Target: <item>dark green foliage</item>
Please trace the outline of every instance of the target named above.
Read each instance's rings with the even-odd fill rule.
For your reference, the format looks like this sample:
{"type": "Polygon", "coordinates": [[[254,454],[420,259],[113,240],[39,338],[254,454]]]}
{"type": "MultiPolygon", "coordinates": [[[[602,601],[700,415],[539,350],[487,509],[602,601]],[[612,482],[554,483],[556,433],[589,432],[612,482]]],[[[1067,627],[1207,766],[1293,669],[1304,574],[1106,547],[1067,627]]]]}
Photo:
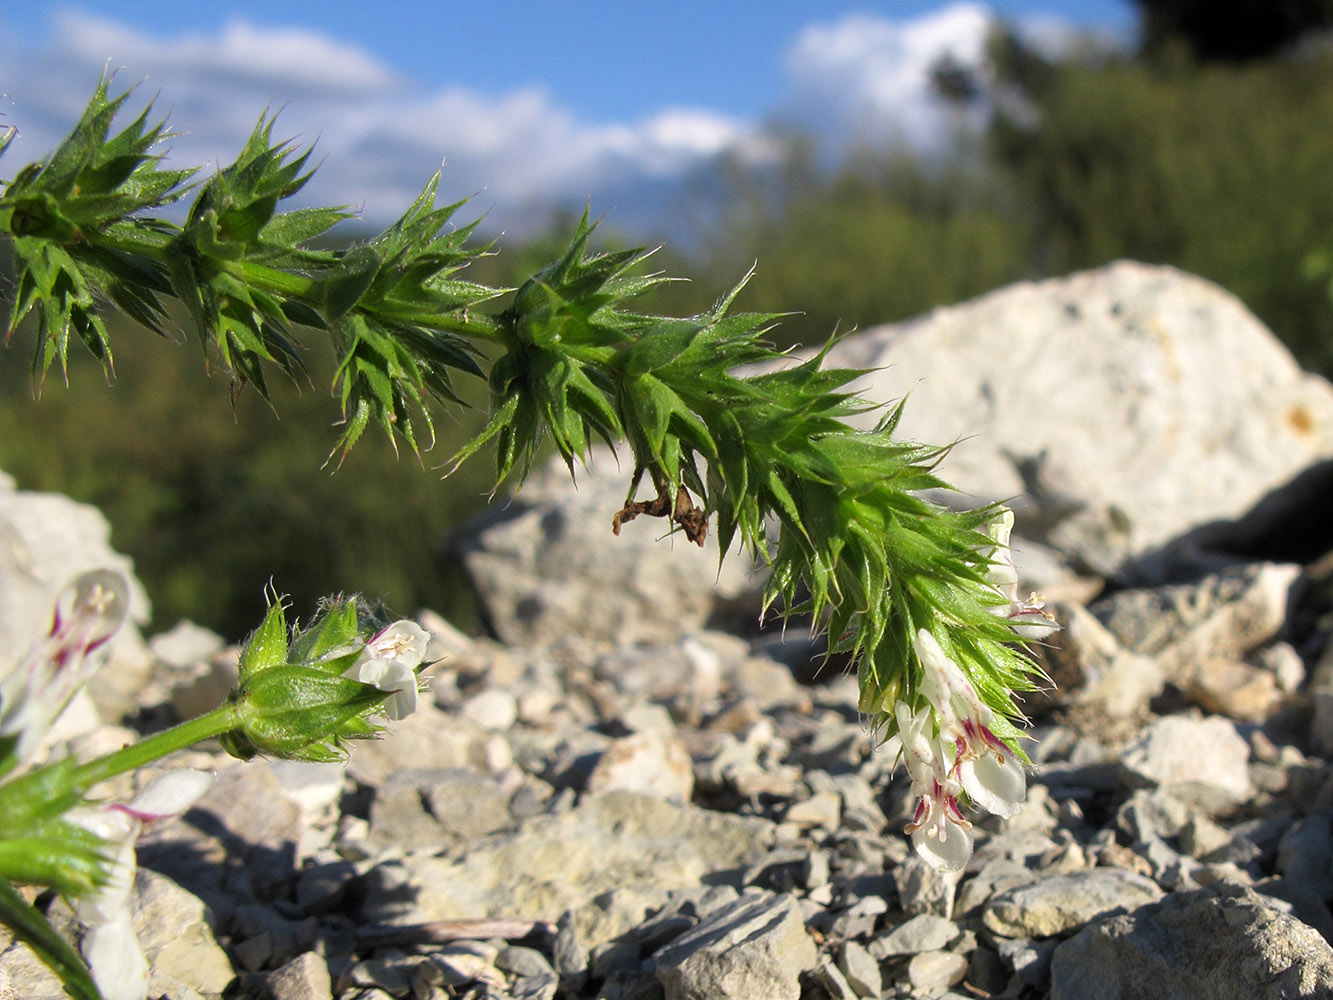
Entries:
{"type": "Polygon", "coordinates": [[[461,336],[434,326],[447,316],[455,329],[483,334],[488,328],[480,319],[471,331],[468,311],[501,293],[496,289],[458,279],[455,273],[486,249],[467,246],[475,224],[451,228],[450,221],[462,203],[435,208],[438,172],[400,219],[368,243],[342,255],[323,277],[323,307],[340,362],[334,378],[346,426],[338,445],[343,460],[373,416],[393,442],[399,433],[416,453],[419,449],[413,414],[423,422],[433,442],[434,429],[427,397],[460,403],[450,377],[451,370],[482,378],[475,347],[461,336]]]}
{"type": "Polygon", "coordinates": [[[611,386],[599,369],[627,339],[643,329],[651,319],[618,308],[627,300],[649,290],[663,279],[633,275],[629,270],[646,256],[638,249],[588,255],[587,246],[592,227],[585,212],[570,243],[556,261],[523,282],[500,319],[506,351],[495,360],[490,373],[491,417],[485,429],[464,447],[454,459],[453,469],[490,440],[496,443],[496,486],[517,471],[520,482],[530,469],[538,448],[547,435],[572,469],[595,438],[611,443],[624,434],[618,416],[606,399],[611,386]]]}
{"type": "Polygon", "coordinates": [[[1015,211],[1007,189],[963,156],[951,163],[923,163],[906,156],[864,153],[829,178],[813,168],[797,146],[777,182],[768,184],[740,173],[733,175],[732,209],[722,217],[705,250],[683,265],[712,296],[722,293],[713,275],[730,273],[732,261],[756,261],[755,272],[740,300],[747,307],[787,313],[777,334],[783,343],[822,344],[831,333],[899,319],[971,297],[1029,275],[1032,232],[1027,220],[1015,211]]]}
{"type": "MultiPolygon", "coordinates": [[[[397,308],[431,267],[455,268],[469,252],[447,225],[458,209],[420,198],[391,233],[336,251],[327,233],[345,214],[335,208],[273,212],[246,246],[254,264],[325,277],[317,309],[283,295],[281,316],[292,345],[331,316],[345,328],[342,352],[295,350],[311,381],[348,390],[342,445],[372,421],[382,427],[453,391],[478,408],[440,425],[440,453],[453,454],[484,422],[488,390],[500,398],[491,432],[499,471],[520,472],[533,460],[531,431],[541,424],[561,428],[549,439],[571,459],[583,442],[613,435],[628,404],[649,434],[640,446],[683,477],[692,475],[704,440],[675,403],[685,397],[656,374],[686,342],[705,350],[700,321],[740,263],[759,262],[736,301],[767,316],[798,308],[764,335],[780,343],[823,342],[832,331],[899,318],[1024,277],[1061,273],[1127,256],[1172,263],[1212,278],[1238,293],[1312,368],[1333,373],[1333,315],[1317,250],[1329,245],[1327,59],[1315,53],[1235,69],[1147,66],[1118,59],[1044,61],[1015,45],[996,49],[1003,75],[1040,114],[1030,122],[1000,121],[990,169],[975,157],[934,165],[866,154],[827,181],[797,156],[773,189],[736,176],[736,210],[721,219],[706,252],[668,264],[694,281],[653,283],[641,300],[649,313],[696,314],[696,320],[631,320],[603,309],[592,329],[636,345],[624,369],[641,390],[618,403],[598,380],[596,339],[557,359],[543,353],[561,324],[559,304],[584,277],[626,264],[625,250],[579,265],[565,233],[469,259],[467,283],[451,270],[432,297],[450,324],[444,333],[397,308]],[[525,333],[495,342],[503,360],[491,367],[452,338],[496,318],[457,308],[469,295],[525,284],[525,333]],[[414,365],[424,383],[398,397],[377,372],[414,365]],[[363,330],[355,304],[368,292],[387,328],[363,330]],[[471,364],[490,369],[490,384],[448,379],[471,364]],[[633,338],[645,321],[658,324],[653,338],[633,338]]],[[[464,591],[438,552],[450,527],[481,508],[490,478],[466,464],[443,490],[381,449],[357,449],[332,479],[300,456],[328,452],[329,411],[276,381],[268,389],[282,422],[244,393],[235,400],[235,424],[216,419],[224,389],[164,353],[130,339],[113,316],[100,332],[92,287],[114,291],[113,306],[173,338],[183,317],[160,311],[171,291],[165,268],[119,249],[75,242],[54,247],[14,289],[30,316],[45,308],[60,336],[35,342],[38,371],[64,356],[81,329],[109,365],[111,340],[124,370],[113,393],[83,377],[34,408],[20,372],[0,364],[0,463],[27,488],[62,489],[104,507],[154,595],[161,626],[187,615],[236,636],[263,613],[257,595],[272,575],[305,606],[331,586],[379,593],[405,609],[425,604],[459,615],[464,591]]],[[[23,191],[62,190],[73,170],[95,178],[77,224],[113,219],[111,229],[165,245],[172,231],[119,215],[160,197],[177,197],[188,173],[162,173],[148,148],[164,132],[142,116],[113,136],[110,117],[122,102],[101,92],[42,180],[25,171],[23,191]],[[120,152],[98,152],[100,133],[120,152]],[[133,185],[113,186],[128,168],[133,185]]],[[[722,476],[752,497],[745,436],[726,410],[706,425],[722,476]]],[[[303,177],[297,156],[258,130],[247,155],[267,166],[278,189],[303,177]]],[[[246,205],[264,186],[237,178],[231,204],[246,205]]],[[[752,525],[758,508],[742,505],[718,522],[752,525]]],[[[255,224],[223,227],[235,236],[255,224]]]]}
{"type": "MultiPolygon", "coordinates": [[[[277,267],[310,266],[313,255],[264,240],[279,200],[297,193],[311,175],[301,173],[310,152],[292,158],[289,144],[271,144],[273,118],[261,118],[236,161],[200,185],[184,225],[169,243],[165,257],[173,293],[184,304],[200,334],[201,347],[215,349],[226,370],[268,399],[269,391],[264,373],[265,363],[274,363],[293,379],[303,373],[304,366],[291,332],[286,300],[281,290],[256,287],[238,267],[249,257],[277,267]]],[[[295,228],[280,224],[273,231],[286,236],[295,228]]],[[[301,225],[301,233],[314,227],[301,225]]]]}
{"type": "Polygon", "coordinates": [[[1040,271],[1058,274],[1124,257],[1175,266],[1210,279],[1236,294],[1282,338],[1306,367],[1333,373],[1333,312],[1321,285],[1310,280],[1303,265],[1311,250],[1326,245],[1333,228],[1333,189],[1327,184],[1333,137],[1326,125],[1333,115],[1333,54],[1316,51],[1238,68],[1227,66],[1156,68],[1125,59],[1052,65],[1029,53],[1011,57],[1009,75],[1026,81],[1035,114],[998,119],[991,135],[999,167],[1012,178],[1016,196],[1030,217],[1040,271]]]}
{"type": "Polygon", "coordinates": [[[1137,0],[1141,13],[1142,45],[1147,53],[1159,54],[1175,45],[1185,44],[1194,56],[1206,60],[1243,61],[1269,57],[1293,46],[1307,37],[1317,35],[1333,26],[1333,3],[1328,0],[1137,0]]]}
{"type": "Polygon", "coordinates": [[[0,226],[12,240],[18,280],[9,333],[29,314],[37,320],[37,372],[44,374],[55,359],[66,369],[71,332],[112,373],[109,333],[98,309],[103,299],[160,334],[167,297],[184,305],[206,353],[217,357],[230,378],[271,398],[265,370],[272,364],[295,381],[305,375],[305,362],[292,330],[294,323],[328,330],[338,363],[334,379],[346,426],[338,445],[343,459],[371,420],[418,451],[417,421],[433,432],[428,399],[457,400],[450,372],[481,376],[470,345],[457,334],[485,337],[491,330],[485,318],[469,320],[469,311],[499,291],[459,280],[453,274],[486,249],[465,246],[473,227],[448,228],[455,206],[435,208],[436,177],[399,221],[365,245],[341,252],[308,246],[349,214],[337,208],[304,209],[285,216],[275,210],[307,183],[309,150],[297,156],[290,143],[273,141],[274,118],[262,116],[235,162],[198,184],[186,221],[179,226],[142,214],[179,198],[192,171],[162,171],[152,147],[165,137],[164,127],[147,128],[148,108],[123,132],[109,136],[110,125],[128,95],[109,100],[103,78],[78,126],[44,163],[23,168],[0,197],[0,226]]]}

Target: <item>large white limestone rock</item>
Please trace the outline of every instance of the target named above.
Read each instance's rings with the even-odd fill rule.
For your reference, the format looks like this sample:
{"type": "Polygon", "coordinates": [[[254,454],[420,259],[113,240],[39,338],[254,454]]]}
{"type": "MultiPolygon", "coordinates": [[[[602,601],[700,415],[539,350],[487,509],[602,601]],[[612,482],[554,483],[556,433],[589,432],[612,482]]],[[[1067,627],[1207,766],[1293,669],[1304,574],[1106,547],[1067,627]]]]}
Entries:
{"type": "Polygon", "coordinates": [[[1054,547],[1081,568],[1101,574],[1114,572],[1204,525],[1239,518],[1269,494],[1333,453],[1333,389],[1325,379],[1303,372],[1286,349],[1234,296],[1204,280],[1167,267],[1121,262],[1061,279],[1022,283],[894,325],[876,327],[846,338],[830,352],[828,365],[877,369],[855,387],[874,402],[889,402],[909,394],[900,433],[931,444],[958,442],[939,469],[947,482],[984,500],[1014,498],[1019,535],[1054,547]]]}

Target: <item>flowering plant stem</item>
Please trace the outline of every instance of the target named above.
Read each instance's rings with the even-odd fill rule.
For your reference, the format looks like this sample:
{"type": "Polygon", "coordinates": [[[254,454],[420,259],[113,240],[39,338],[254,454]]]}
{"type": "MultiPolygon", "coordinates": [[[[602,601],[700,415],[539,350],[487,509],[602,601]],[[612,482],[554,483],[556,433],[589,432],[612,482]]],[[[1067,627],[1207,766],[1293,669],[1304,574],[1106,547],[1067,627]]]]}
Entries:
{"type": "Polygon", "coordinates": [[[31,770],[0,785],[0,814],[11,817],[22,812],[39,810],[41,801],[77,803],[98,783],[157,761],[173,752],[190,747],[206,739],[217,737],[239,726],[243,710],[241,706],[227,705],[90,761],[75,763],[63,759],[31,770]]]}
{"type": "MultiPolygon", "coordinates": [[[[326,337],[337,362],[332,386],[344,428],[330,457],[340,462],[372,423],[416,453],[433,442],[433,409],[458,402],[456,377],[484,379],[490,394],[489,422],[455,457],[454,465],[492,445],[497,483],[522,482],[548,439],[573,472],[598,442],[627,445],[633,464],[624,505],[607,518],[613,532],[639,516],[659,516],[699,545],[714,524],[722,557],[739,545],[770,570],[764,606],[807,618],[858,671],[860,709],[877,737],[897,740],[920,801],[910,832],[921,854],[944,869],[965,864],[973,842],[960,802],[1010,816],[1025,791],[1015,696],[1041,679],[1021,643],[1055,627],[1037,599],[1020,600],[1007,545],[1011,514],[999,505],[957,512],[924,500],[922,492],[949,488],[934,470],[949,450],[896,438],[903,402],[885,410],[873,429],[857,429],[851,418],[877,408],[846,389],[864,371],[824,368],[827,350],[797,364],[763,339],[778,316],[730,312],[740,285],[701,315],[676,319],[633,311],[631,302],[666,278],[638,273],[644,252],[592,253],[586,212],[561,256],[513,290],[488,287],[463,278],[465,265],[490,251],[470,242],[475,224],[455,226],[458,204],[436,206],[438,173],[398,220],[364,244],[336,250],[311,245],[350,213],[340,208],[276,209],[309,181],[308,153],[272,139],[273,118],[262,117],[235,162],[192,186],[193,169],[166,169],[156,148],[170,134],[144,111],[118,133],[111,128],[128,95],[111,98],[104,78],[74,130],[45,161],[22,168],[0,191],[0,234],[11,240],[18,269],[8,330],[35,319],[34,375],[38,385],[54,365],[65,377],[71,341],[80,341],[113,376],[112,344],[101,310],[108,304],[164,337],[169,301],[183,307],[211,364],[269,399],[268,372],[305,377],[298,328],[326,337]],[[183,222],[168,221],[158,211],[190,194],[183,222]]],[[[334,602],[308,631],[289,632],[278,600],[241,653],[239,692],[219,710],[95,761],[59,767],[57,786],[68,809],[96,782],[212,735],[243,760],[258,754],[340,760],[347,740],[376,735],[375,711],[394,720],[413,709],[426,638],[411,622],[364,629],[356,604],[334,602]]],[[[38,715],[0,687],[0,737],[38,715]]],[[[0,786],[0,799],[34,793],[39,782],[31,774],[0,786]]]]}
{"type": "Polygon", "coordinates": [[[245,713],[244,705],[226,704],[207,713],[141,739],[120,749],[89,761],[79,763],[72,771],[70,777],[71,783],[81,794],[85,794],[97,784],[117,775],[133,771],[164,758],[174,752],[191,747],[205,740],[216,738],[241,726],[245,713]]]}
{"type": "Polygon", "coordinates": [[[870,431],[855,430],[848,418],[874,408],[843,388],[864,372],[823,367],[824,353],[794,365],[763,339],[778,316],[729,312],[739,286],[703,315],[678,319],[634,312],[628,303],[665,278],[635,273],[643,252],[590,253],[586,214],[563,255],[511,292],[463,280],[461,269],[490,248],[468,244],[474,227],[452,223],[459,204],[436,207],[437,174],[398,221],[363,245],[333,251],[309,246],[349,213],[336,207],[276,211],[309,180],[305,154],[272,139],[273,119],[262,117],[236,161],[191,189],[192,170],[166,170],[154,148],[169,134],[144,111],[118,134],[110,129],[128,94],[111,99],[103,79],[75,130],[45,162],[23,168],[0,194],[0,230],[13,240],[19,272],[9,329],[30,314],[38,320],[34,371],[39,379],[57,362],[63,375],[73,334],[113,373],[111,343],[98,307],[107,301],[161,335],[167,298],[184,304],[205,349],[239,385],[250,385],[267,398],[267,369],[300,378],[304,370],[293,330],[299,326],[325,333],[338,361],[332,389],[342,408],[343,430],[333,454],[343,457],[372,422],[415,451],[431,442],[433,403],[458,402],[452,382],[458,376],[486,379],[491,395],[490,421],[455,457],[456,464],[489,444],[495,448],[497,482],[525,477],[546,439],[574,470],[596,441],[627,442],[635,463],[626,500],[612,528],[641,515],[662,516],[697,543],[715,523],[723,555],[737,542],[770,567],[766,605],[809,617],[858,670],[861,710],[884,739],[900,730],[896,705],[922,708],[924,667],[916,646],[922,630],[933,636],[994,715],[990,729],[1019,756],[1015,693],[1032,687],[1039,674],[1020,646],[1022,615],[1045,614],[996,585],[993,569],[1008,553],[992,529],[1002,507],[956,512],[922,500],[922,491],[948,488],[934,470],[948,449],[897,440],[901,401],[870,431]],[[180,225],[150,213],[189,193],[194,197],[180,225]],[[482,306],[508,293],[508,305],[488,315],[482,306]],[[492,344],[489,372],[475,342],[492,344]],[[650,499],[635,497],[645,477],[650,499]]]}

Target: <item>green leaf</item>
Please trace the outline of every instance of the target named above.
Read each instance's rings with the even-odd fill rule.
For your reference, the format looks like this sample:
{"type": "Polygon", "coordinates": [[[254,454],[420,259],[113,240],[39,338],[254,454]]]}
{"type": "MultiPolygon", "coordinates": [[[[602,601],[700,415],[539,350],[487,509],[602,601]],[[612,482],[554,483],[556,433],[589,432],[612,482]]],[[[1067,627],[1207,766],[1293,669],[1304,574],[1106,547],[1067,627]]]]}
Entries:
{"type": "Polygon", "coordinates": [[[224,745],[232,755],[248,760],[259,754],[286,759],[327,762],[345,759],[347,754],[343,744],[348,740],[370,738],[383,729],[365,718],[392,693],[317,668],[283,665],[260,672],[238,690],[237,703],[244,711],[241,726],[227,734],[224,745]]]}
{"type": "Polygon", "coordinates": [[[748,496],[749,487],[747,444],[744,431],[735,413],[724,408],[719,414],[713,425],[713,433],[716,443],[720,468],[726,488],[739,504],[748,496]]]}
{"type": "Polygon", "coordinates": [[[379,272],[381,264],[380,254],[371,246],[364,246],[355,249],[342,258],[324,279],[324,313],[331,322],[336,322],[353,309],[369,288],[379,272]]]}
{"type": "Polygon", "coordinates": [[[60,979],[69,994],[77,1000],[101,1000],[101,996],[86,966],[74,948],[56,933],[44,916],[20,896],[7,881],[0,880],[0,919],[13,933],[16,938],[27,944],[60,979]]]}
{"type": "Polygon", "coordinates": [[[75,773],[77,762],[73,757],[62,757],[53,762],[27,771],[0,784],[0,838],[18,837],[29,834],[49,823],[60,822],[63,814],[82,801],[83,789],[79,787],[75,773]]]}
{"type": "Polygon", "coordinates": [[[276,215],[266,223],[260,233],[260,241],[264,246],[272,248],[272,255],[266,255],[276,263],[286,263],[290,266],[331,261],[337,258],[332,251],[302,251],[300,255],[288,258],[297,248],[322,235],[340,222],[354,217],[353,213],[341,208],[308,207],[276,215]]]}
{"type": "Polygon", "coordinates": [[[42,824],[27,836],[8,837],[0,842],[0,872],[5,880],[51,888],[71,898],[85,895],[105,882],[105,845],[99,838],[71,823],[61,821],[42,824]]]}
{"type": "Polygon", "coordinates": [[[318,667],[329,672],[340,673],[340,657],[330,655],[351,647],[350,655],[353,659],[360,654],[357,601],[350,599],[338,599],[325,604],[316,620],[308,628],[301,630],[293,637],[288,655],[292,663],[318,667]]]}
{"type": "MultiPolygon", "coordinates": [[[[452,475],[467,460],[498,435],[502,429],[510,425],[514,419],[520,404],[519,394],[511,393],[506,396],[498,407],[493,408],[491,415],[484,428],[464,444],[448,463],[446,477],[452,475]]],[[[503,481],[503,475],[498,478],[503,481]]]]}
{"type": "Polygon", "coordinates": [[[625,350],[624,370],[627,377],[636,378],[664,367],[681,356],[700,335],[704,328],[695,322],[682,320],[656,324],[635,340],[625,350]]]}
{"type": "Polygon", "coordinates": [[[652,457],[660,457],[671,414],[677,405],[678,396],[652,375],[645,374],[640,376],[630,384],[628,393],[638,420],[638,425],[652,457]]]}
{"type": "Polygon", "coordinates": [[[260,625],[251,635],[244,645],[238,663],[239,682],[244,683],[253,675],[264,670],[286,663],[288,659],[288,633],[283,600],[275,594],[271,594],[265,616],[260,625]]]}

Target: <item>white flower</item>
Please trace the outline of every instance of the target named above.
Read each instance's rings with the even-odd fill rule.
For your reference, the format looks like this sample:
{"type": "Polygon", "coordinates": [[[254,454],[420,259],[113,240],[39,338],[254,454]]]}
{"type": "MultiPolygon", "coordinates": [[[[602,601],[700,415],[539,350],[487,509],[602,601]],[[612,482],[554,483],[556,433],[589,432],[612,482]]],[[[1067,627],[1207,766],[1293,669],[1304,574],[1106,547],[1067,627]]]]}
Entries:
{"type": "Polygon", "coordinates": [[[1040,639],[1062,628],[1053,615],[1045,609],[1045,603],[1041,595],[1034,592],[1025,600],[1012,602],[1004,615],[1009,621],[1014,630],[1021,638],[1031,640],[1040,639]]]}
{"type": "Polygon", "coordinates": [[[126,812],[143,824],[179,816],[191,807],[207,790],[213,779],[213,774],[195,769],[181,768],[161,774],[149,782],[129,803],[109,807],[126,812]]]}
{"type": "Polygon", "coordinates": [[[144,1000],[147,996],[150,969],[146,958],[138,942],[128,908],[123,908],[108,921],[90,927],[84,934],[80,947],[98,988],[104,1000],[144,1000]]]}
{"type": "Polygon", "coordinates": [[[383,704],[384,712],[388,719],[396,721],[404,718],[416,710],[418,699],[418,689],[415,671],[403,661],[370,656],[360,661],[356,669],[356,679],[362,683],[372,685],[380,690],[393,693],[383,704]]]}
{"type": "Polygon", "coordinates": [[[961,751],[957,759],[958,778],[969,799],[980,808],[1003,818],[1010,818],[1020,811],[1026,796],[1026,777],[1021,763],[1006,747],[1002,750],[994,748],[978,755],[964,755],[961,751]]]}
{"type": "Polygon", "coordinates": [[[415,622],[404,619],[392,623],[367,642],[367,647],[377,657],[396,659],[407,663],[413,667],[420,665],[424,659],[430,639],[429,633],[415,622]]]}
{"type": "Polygon", "coordinates": [[[104,1000],[146,1000],[149,968],[133,929],[129,906],[137,864],[134,842],[146,823],[180,815],[204,794],[212,780],[212,774],[192,769],[179,769],[159,775],[129,802],[71,808],[65,817],[104,840],[108,865],[105,880],[94,892],[71,902],[76,914],[88,927],[81,942],[81,950],[104,1000]]]}
{"type": "Polygon", "coordinates": [[[76,807],[65,814],[68,820],[94,834],[105,843],[102,851],[108,864],[104,868],[105,879],[94,891],[71,902],[76,915],[86,924],[93,926],[109,922],[128,905],[137,864],[134,842],[142,825],[129,813],[113,805],[76,807]]]}
{"type": "Polygon", "coordinates": [[[917,797],[917,805],[912,819],[905,828],[919,854],[936,869],[947,872],[960,870],[971,856],[973,848],[971,825],[963,815],[957,801],[959,786],[951,776],[946,749],[940,738],[927,735],[932,724],[930,707],[924,707],[913,714],[905,703],[898,702],[895,709],[898,718],[903,757],[912,781],[912,791],[917,797]]]}
{"type": "Polygon", "coordinates": [[[25,656],[0,683],[0,737],[14,740],[8,752],[0,753],[0,762],[12,766],[27,759],[78,689],[96,672],[106,658],[108,641],[121,625],[128,611],[129,587],[123,574],[105,569],[85,572],[68,584],[57,599],[52,626],[47,636],[34,643],[25,656]]]}
{"type": "Polygon", "coordinates": [[[1019,637],[1031,640],[1043,638],[1060,628],[1053,615],[1045,610],[1044,602],[1039,594],[1033,593],[1024,601],[1018,598],[1018,577],[1009,543],[1014,520],[1013,511],[1003,506],[987,525],[986,532],[995,544],[987,554],[987,578],[989,585],[1006,602],[992,607],[992,613],[1007,619],[1019,637]]]}
{"type": "Polygon", "coordinates": [[[416,671],[424,659],[430,636],[422,627],[412,621],[401,620],[393,623],[369,640],[348,674],[361,682],[393,694],[383,705],[386,717],[394,721],[401,720],[416,710],[418,699],[418,685],[416,671]]]}
{"type": "Polygon", "coordinates": [[[916,650],[923,668],[922,691],[938,715],[942,740],[953,742],[956,750],[952,772],[973,803],[998,816],[1009,817],[1020,811],[1026,792],[1026,781],[1022,765],[1013,752],[991,729],[994,713],[979,697],[975,688],[957,664],[946,655],[933,635],[923,628],[917,634],[916,650]]]}

